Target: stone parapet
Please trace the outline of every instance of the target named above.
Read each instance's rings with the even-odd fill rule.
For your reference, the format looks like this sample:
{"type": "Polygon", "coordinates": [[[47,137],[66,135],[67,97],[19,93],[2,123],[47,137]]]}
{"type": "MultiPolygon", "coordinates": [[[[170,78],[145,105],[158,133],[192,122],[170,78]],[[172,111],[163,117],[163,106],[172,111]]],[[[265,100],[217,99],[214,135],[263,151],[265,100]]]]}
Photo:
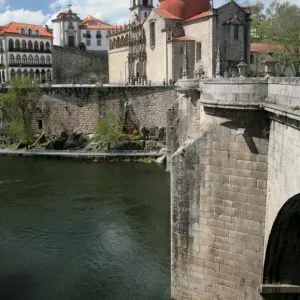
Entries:
{"type": "Polygon", "coordinates": [[[267,98],[268,102],[271,102],[275,104],[293,107],[300,106],[300,78],[291,77],[289,78],[283,78],[271,77],[268,81],[268,94],[267,98]]]}
{"type": "Polygon", "coordinates": [[[202,92],[200,102],[205,106],[221,107],[226,108],[226,107],[242,109],[255,109],[260,108],[263,102],[267,98],[268,90],[268,78],[222,78],[220,79],[205,79],[201,84],[201,90],[202,92]]]}

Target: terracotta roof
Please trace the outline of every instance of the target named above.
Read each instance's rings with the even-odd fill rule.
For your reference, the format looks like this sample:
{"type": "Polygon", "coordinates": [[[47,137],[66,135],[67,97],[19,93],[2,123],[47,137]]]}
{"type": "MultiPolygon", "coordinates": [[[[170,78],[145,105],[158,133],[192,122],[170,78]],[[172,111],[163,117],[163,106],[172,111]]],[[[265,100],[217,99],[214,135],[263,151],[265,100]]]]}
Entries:
{"type": "Polygon", "coordinates": [[[210,11],[206,11],[204,12],[199,14],[194,16],[195,17],[192,17],[184,21],[189,21],[203,18],[208,16],[212,14],[211,13],[210,11]]]}
{"type": "Polygon", "coordinates": [[[174,16],[184,20],[186,20],[193,17],[194,16],[204,12],[210,9],[211,5],[210,4],[210,0],[183,0],[185,1],[179,0],[159,0],[160,4],[160,8],[165,10],[174,16]]]}
{"type": "Polygon", "coordinates": [[[251,43],[251,52],[263,53],[274,52],[279,52],[283,48],[279,45],[270,44],[258,43],[251,43]]]}
{"type": "Polygon", "coordinates": [[[186,41],[192,41],[195,39],[192,39],[187,36],[183,36],[179,37],[173,39],[175,40],[186,41]]]}
{"type": "Polygon", "coordinates": [[[181,20],[181,18],[175,16],[168,12],[164,9],[160,8],[154,8],[154,11],[159,14],[162,18],[169,19],[176,19],[181,20]]]}
{"type": "Polygon", "coordinates": [[[20,30],[22,27],[24,28],[26,32],[30,27],[33,31],[33,37],[34,35],[35,37],[34,32],[37,28],[39,31],[39,36],[53,38],[52,34],[46,31],[46,30],[43,26],[34,24],[30,24],[14,22],[11,22],[1,27],[3,28],[0,29],[0,34],[20,34],[20,30]]]}
{"type": "Polygon", "coordinates": [[[90,25],[84,24],[86,25],[82,25],[81,28],[87,29],[91,29],[91,30],[95,29],[96,31],[96,29],[101,30],[110,30],[114,28],[116,28],[111,25],[100,24],[98,25],[90,25]]]}

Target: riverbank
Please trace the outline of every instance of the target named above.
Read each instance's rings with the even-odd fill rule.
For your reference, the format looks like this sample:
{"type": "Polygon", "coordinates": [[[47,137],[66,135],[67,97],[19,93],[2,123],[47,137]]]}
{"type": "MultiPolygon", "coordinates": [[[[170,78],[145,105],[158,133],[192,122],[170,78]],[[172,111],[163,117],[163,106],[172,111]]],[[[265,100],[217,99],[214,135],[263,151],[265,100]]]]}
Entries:
{"type": "Polygon", "coordinates": [[[28,150],[20,150],[0,149],[0,156],[4,156],[37,157],[42,157],[64,159],[92,160],[94,161],[111,160],[116,160],[127,161],[125,160],[134,161],[145,161],[149,162],[154,161],[159,158],[164,157],[165,154],[158,151],[114,151],[96,152],[88,151],[66,150],[40,150],[36,149],[28,150]]]}

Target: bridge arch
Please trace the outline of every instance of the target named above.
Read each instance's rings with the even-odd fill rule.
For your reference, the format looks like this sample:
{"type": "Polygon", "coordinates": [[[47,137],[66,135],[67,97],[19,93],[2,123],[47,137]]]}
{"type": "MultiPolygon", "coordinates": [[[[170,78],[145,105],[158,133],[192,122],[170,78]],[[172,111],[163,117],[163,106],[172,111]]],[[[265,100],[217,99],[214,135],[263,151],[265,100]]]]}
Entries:
{"type": "MultiPolygon", "coordinates": [[[[288,285],[295,285],[300,286],[300,206],[300,194],[296,194],[285,203],[279,212],[275,220],[269,237],[265,259],[264,267],[263,282],[265,284],[288,285]]],[[[289,298],[273,298],[276,299],[291,299],[289,298]]]]}

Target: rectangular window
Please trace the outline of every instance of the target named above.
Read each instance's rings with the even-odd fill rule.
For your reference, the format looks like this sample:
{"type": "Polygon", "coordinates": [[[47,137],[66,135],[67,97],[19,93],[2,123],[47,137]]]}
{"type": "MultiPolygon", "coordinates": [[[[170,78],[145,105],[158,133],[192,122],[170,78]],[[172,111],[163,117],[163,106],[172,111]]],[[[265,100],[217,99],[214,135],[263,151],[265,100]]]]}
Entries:
{"type": "Polygon", "coordinates": [[[89,46],[91,46],[91,39],[87,39],[86,41],[86,45],[89,46]]]}
{"type": "Polygon", "coordinates": [[[102,39],[97,39],[97,46],[101,46],[102,45],[101,40],[102,39]]]}
{"type": "Polygon", "coordinates": [[[202,46],[201,42],[197,42],[196,45],[196,60],[199,61],[202,59],[202,46]]]}
{"type": "Polygon", "coordinates": [[[38,122],[38,129],[43,129],[43,124],[41,119],[39,119],[38,122]]]}
{"type": "Polygon", "coordinates": [[[150,47],[154,48],[155,46],[155,22],[151,22],[150,25],[150,47]]]}
{"type": "Polygon", "coordinates": [[[234,40],[239,40],[239,26],[234,26],[234,40]]]}

